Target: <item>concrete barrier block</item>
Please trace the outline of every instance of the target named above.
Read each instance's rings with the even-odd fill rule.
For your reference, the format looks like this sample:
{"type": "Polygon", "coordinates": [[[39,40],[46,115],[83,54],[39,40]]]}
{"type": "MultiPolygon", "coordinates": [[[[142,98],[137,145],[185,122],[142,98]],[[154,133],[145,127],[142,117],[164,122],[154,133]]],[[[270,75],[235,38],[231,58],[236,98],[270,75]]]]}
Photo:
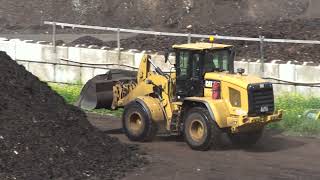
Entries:
{"type": "Polygon", "coordinates": [[[16,44],[16,59],[23,60],[40,61],[42,61],[42,45],[34,43],[20,42],[17,41],[16,44]]]}
{"type": "Polygon", "coordinates": [[[279,64],[267,63],[265,63],[264,66],[264,77],[272,77],[279,78],[280,74],[279,73],[279,64]]]}
{"type": "Polygon", "coordinates": [[[279,73],[280,79],[290,81],[295,81],[296,79],[296,65],[288,64],[280,64],[279,67],[279,73]]]}
{"type": "Polygon", "coordinates": [[[70,51],[68,49],[70,48],[63,46],[58,46],[56,47],[57,53],[57,57],[60,59],[69,59],[68,53],[70,51]]]}
{"type": "Polygon", "coordinates": [[[165,63],[162,62],[162,57],[158,56],[160,55],[154,54],[148,54],[151,56],[151,60],[156,66],[161,67],[162,67],[163,70],[163,66],[161,66],[165,63]]]}
{"type": "Polygon", "coordinates": [[[145,51],[141,52],[139,52],[134,54],[134,67],[137,67],[137,69],[140,65],[142,59],[145,54],[145,51]]]}
{"type": "Polygon", "coordinates": [[[81,71],[80,67],[67,66],[63,65],[57,65],[56,68],[55,79],[57,82],[68,83],[80,83],[81,81],[80,73],[81,71]]]}
{"type": "Polygon", "coordinates": [[[42,60],[46,62],[57,62],[57,56],[54,52],[54,47],[49,45],[43,45],[42,48],[42,60]]]}
{"type": "Polygon", "coordinates": [[[84,84],[94,77],[94,68],[92,68],[82,67],[81,70],[81,83],[84,84]]]}
{"type": "Polygon", "coordinates": [[[171,54],[170,56],[169,54],[169,61],[173,64],[177,63],[176,62],[176,58],[175,54],[171,54]]]}
{"type": "Polygon", "coordinates": [[[9,41],[3,40],[1,41],[0,42],[0,51],[3,51],[7,53],[11,58],[15,60],[16,58],[16,42],[14,41],[9,41]]]}
{"type": "Polygon", "coordinates": [[[320,97],[320,87],[311,87],[309,91],[311,96],[320,97]]]}
{"type": "Polygon", "coordinates": [[[320,75],[319,77],[320,71],[320,67],[318,66],[310,66],[296,65],[295,69],[296,71],[296,80],[300,82],[320,82],[320,75]]]}
{"type": "Polygon", "coordinates": [[[283,91],[281,91],[281,86],[283,85],[273,84],[273,88],[274,94],[275,96],[279,96],[283,91]]]}
{"type": "Polygon", "coordinates": [[[118,58],[118,52],[117,51],[109,50],[111,51],[107,51],[107,63],[110,64],[118,64],[119,63],[118,58]]]}
{"type": "Polygon", "coordinates": [[[258,76],[262,76],[261,65],[261,63],[257,62],[249,62],[248,73],[249,74],[258,76]]]}
{"type": "Polygon", "coordinates": [[[69,47],[68,50],[68,59],[76,62],[80,62],[81,56],[81,48],[77,47],[69,47]]]}
{"type": "MultiPolygon", "coordinates": [[[[263,77],[279,78],[280,77],[279,72],[279,64],[271,63],[265,63],[264,66],[264,75],[263,77]]],[[[278,85],[274,84],[274,92],[276,93],[281,92],[281,89],[283,85],[278,85]]],[[[273,82],[277,82],[279,81],[275,81],[273,82]]]]}
{"type": "MultiPolygon", "coordinates": [[[[297,82],[310,83],[320,82],[320,76],[317,75],[320,74],[320,67],[318,66],[312,66],[296,65],[296,80],[297,82]]],[[[301,87],[297,87],[297,91],[300,93],[303,93],[307,95],[317,95],[317,93],[319,97],[320,89],[320,88],[301,87]]]]}
{"type": "Polygon", "coordinates": [[[40,79],[40,80],[45,81],[55,81],[55,70],[54,65],[46,64],[33,63],[29,63],[29,71],[40,79]]]}
{"type": "Polygon", "coordinates": [[[95,68],[93,72],[94,76],[105,74],[110,70],[103,69],[95,68]]]}
{"type": "Polygon", "coordinates": [[[165,63],[165,59],[163,55],[153,54],[151,54],[151,59],[156,66],[158,66],[161,70],[162,68],[162,71],[170,72],[172,66],[168,63],[165,63]]]}
{"type": "Polygon", "coordinates": [[[82,48],[80,50],[80,62],[82,63],[99,64],[106,64],[107,62],[107,50],[96,49],[82,48]]]}
{"type": "Polygon", "coordinates": [[[303,94],[304,95],[309,96],[313,94],[313,92],[312,92],[310,87],[300,86],[296,86],[295,88],[295,92],[299,94],[303,94]]]}
{"type": "Polygon", "coordinates": [[[56,52],[54,52],[54,47],[49,45],[42,45],[42,60],[46,62],[53,62],[55,63],[60,62],[60,59],[68,59],[68,47],[58,46],[56,48],[56,52]]]}
{"type": "MultiPolygon", "coordinates": [[[[290,64],[280,64],[279,67],[279,79],[287,81],[296,81],[296,65],[290,64]]],[[[279,91],[289,92],[296,93],[296,87],[294,86],[283,85],[281,86],[279,91]]]]}
{"type": "Polygon", "coordinates": [[[121,52],[120,59],[120,61],[122,65],[133,66],[135,65],[135,54],[130,52],[121,52]]]}

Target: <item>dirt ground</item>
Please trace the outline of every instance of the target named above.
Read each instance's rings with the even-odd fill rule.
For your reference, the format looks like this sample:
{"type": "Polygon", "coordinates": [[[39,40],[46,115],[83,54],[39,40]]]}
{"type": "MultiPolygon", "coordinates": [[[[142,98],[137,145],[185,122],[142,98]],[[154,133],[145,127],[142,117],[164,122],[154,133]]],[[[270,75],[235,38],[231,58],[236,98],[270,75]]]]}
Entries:
{"type": "MultiPolygon", "coordinates": [[[[267,131],[261,141],[255,146],[249,149],[236,149],[226,142],[225,148],[219,151],[213,150],[206,152],[199,152],[191,150],[182,140],[174,137],[158,137],[154,142],[148,143],[140,143],[142,149],[145,149],[148,153],[147,157],[151,161],[150,165],[127,175],[123,180],[163,180],[170,179],[175,180],[196,179],[200,180],[205,179],[234,180],[232,179],[246,180],[257,179],[262,180],[277,179],[281,180],[310,179],[320,179],[320,165],[319,156],[320,140],[316,138],[286,136],[275,132],[267,131]]],[[[123,142],[129,142],[125,136],[121,132],[121,122],[118,118],[89,114],[87,115],[92,124],[111,135],[118,138],[123,142]]]]}

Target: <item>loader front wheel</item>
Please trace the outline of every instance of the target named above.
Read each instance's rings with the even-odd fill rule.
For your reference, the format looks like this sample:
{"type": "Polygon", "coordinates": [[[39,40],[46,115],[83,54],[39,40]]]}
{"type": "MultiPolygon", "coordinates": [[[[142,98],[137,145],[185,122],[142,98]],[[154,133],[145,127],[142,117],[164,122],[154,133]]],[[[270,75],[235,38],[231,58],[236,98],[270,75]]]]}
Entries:
{"type": "Polygon", "coordinates": [[[142,107],[139,103],[133,102],[126,106],[124,110],[123,117],[123,128],[126,135],[129,139],[129,140],[134,141],[145,142],[150,141],[153,139],[157,132],[157,127],[156,125],[149,116],[147,110],[148,112],[148,110],[142,107]]]}
{"type": "Polygon", "coordinates": [[[211,117],[207,109],[203,108],[195,107],[190,110],[184,122],[184,129],[185,139],[187,143],[191,148],[195,150],[204,151],[208,150],[212,147],[217,148],[222,145],[221,144],[221,136],[222,132],[221,130],[216,123],[211,117]]]}

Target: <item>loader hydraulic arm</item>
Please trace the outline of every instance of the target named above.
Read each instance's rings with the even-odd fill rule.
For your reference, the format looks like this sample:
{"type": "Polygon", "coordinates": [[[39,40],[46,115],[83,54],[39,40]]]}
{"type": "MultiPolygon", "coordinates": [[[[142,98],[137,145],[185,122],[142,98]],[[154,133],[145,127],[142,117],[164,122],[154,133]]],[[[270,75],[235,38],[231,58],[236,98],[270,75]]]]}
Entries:
{"type": "Polygon", "coordinates": [[[151,67],[152,65],[156,72],[156,73],[162,76],[167,77],[165,73],[151,61],[151,56],[149,55],[144,55],[140,64],[137,81],[139,83],[146,80],[149,75],[148,75],[151,71],[151,67]]]}
{"type": "Polygon", "coordinates": [[[151,58],[148,58],[148,62],[155,68],[155,70],[159,75],[166,76],[166,74],[158,67],[149,59],[151,58]]]}

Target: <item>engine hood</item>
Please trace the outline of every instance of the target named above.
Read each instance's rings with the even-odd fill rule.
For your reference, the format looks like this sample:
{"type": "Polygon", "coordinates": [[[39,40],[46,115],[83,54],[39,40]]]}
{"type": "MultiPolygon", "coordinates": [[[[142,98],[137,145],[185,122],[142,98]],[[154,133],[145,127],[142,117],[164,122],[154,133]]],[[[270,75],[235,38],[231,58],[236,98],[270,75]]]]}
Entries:
{"type": "Polygon", "coordinates": [[[227,82],[233,84],[234,84],[245,89],[247,88],[249,84],[266,83],[268,82],[256,76],[250,75],[231,74],[224,72],[215,73],[217,72],[212,72],[210,73],[206,73],[205,76],[205,80],[217,80],[223,82],[227,82]]]}

